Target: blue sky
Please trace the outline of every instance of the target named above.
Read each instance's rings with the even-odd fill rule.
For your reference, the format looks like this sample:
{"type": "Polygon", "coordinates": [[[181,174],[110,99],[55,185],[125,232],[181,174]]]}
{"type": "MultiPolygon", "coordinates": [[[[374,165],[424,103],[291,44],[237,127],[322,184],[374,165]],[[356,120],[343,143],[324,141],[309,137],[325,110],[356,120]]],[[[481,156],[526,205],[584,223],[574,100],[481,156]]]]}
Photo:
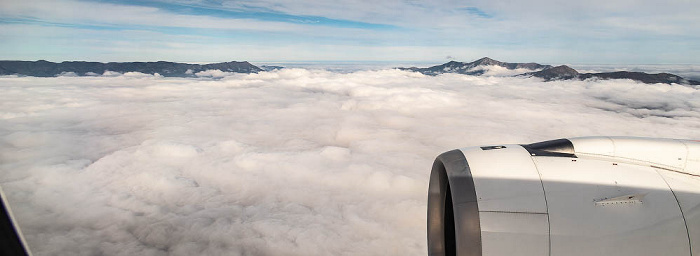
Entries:
{"type": "Polygon", "coordinates": [[[255,62],[314,61],[380,61],[443,62],[450,58],[467,61],[486,56],[505,61],[534,61],[543,63],[632,64],[699,64],[700,58],[700,1],[636,1],[628,0],[552,1],[548,0],[512,1],[450,1],[446,0],[426,1],[393,0],[377,1],[341,0],[332,1],[314,0],[252,0],[234,1],[204,0],[146,1],[2,0],[0,4],[0,59],[38,60],[145,61],[161,60],[191,62],[207,62],[246,60],[255,62]]]}

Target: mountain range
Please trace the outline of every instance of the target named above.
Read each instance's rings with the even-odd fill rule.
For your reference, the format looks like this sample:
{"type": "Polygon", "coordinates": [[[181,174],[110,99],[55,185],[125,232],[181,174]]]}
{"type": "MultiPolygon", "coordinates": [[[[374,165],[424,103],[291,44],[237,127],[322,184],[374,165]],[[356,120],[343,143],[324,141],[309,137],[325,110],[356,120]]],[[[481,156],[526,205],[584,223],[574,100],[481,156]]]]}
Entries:
{"type": "MultiPolygon", "coordinates": [[[[255,73],[263,71],[270,71],[284,68],[279,66],[264,66],[258,67],[246,61],[240,62],[236,61],[206,64],[192,64],[161,61],[155,62],[111,62],[107,63],[78,61],[66,61],[59,63],[41,60],[37,61],[0,61],[0,75],[17,75],[41,77],[52,77],[62,75],[93,76],[101,75],[108,71],[123,73],[130,72],[138,72],[148,74],[158,74],[168,77],[195,77],[198,72],[209,70],[217,70],[236,73],[255,73]]],[[[597,73],[580,73],[574,69],[565,65],[558,66],[544,65],[536,63],[511,63],[499,61],[485,57],[471,62],[465,62],[451,61],[443,64],[425,68],[412,67],[408,68],[397,68],[401,70],[418,72],[428,75],[437,75],[447,73],[453,73],[469,75],[484,75],[490,66],[496,66],[517,72],[516,76],[535,77],[541,78],[546,81],[575,79],[579,80],[592,79],[629,79],[646,83],[674,83],[688,85],[700,85],[699,81],[687,79],[673,74],[665,73],[652,74],[641,72],[622,71],[597,73]]]]}
{"type": "Polygon", "coordinates": [[[484,67],[491,66],[496,66],[505,68],[510,70],[525,69],[531,71],[516,75],[542,78],[546,81],[575,79],[579,80],[592,79],[629,79],[649,84],[658,83],[665,83],[669,84],[674,83],[688,85],[700,85],[700,81],[689,80],[673,74],[665,73],[652,74],[641,72],[633,72],[625,71],[594,73],[580,73],[574,69],[566,65],[556,66],[544,65],[536,63],[514,63],[502,62],[485,57],[472,62],[463,62],[451,61],[443,64],[425,68],[409,67],[411,68],[397,68],[401,70],[419,72],[426,75],[437,75],[447,73],[454,73],[470,75],[482,75],[487,71],[484,67]]]}
{"type": "Polygon", "coordinates": [[[479,67],[494,66],[500,66],[511,70],[520,69],[538,70],[550,68],[552,67],[549,65],[543,65],[536,63],[510,63],[498,61],[487,57],[485,57],[469,63],[455,61],[451,61],[443,64],[425,68],[409,67],[411,68],[397,68],[401,70],[419,72],[428,75],[436,75],[446,73],[454,73],[470,75],[482,75],[487,71],[483,69],[479,69],[479,67]]]}
{"type": "Polygon", "coordinates": [[[651,74],[643,72],[617,71],[613,72],[593,73],[579,73],[574,69],[565,65],[554,67],[535,72],[527,73],[522,75],[529,75],[542,78],[546,81],[577,79],[582,80],[594,78],[595,79],[629,79],[650,84],[657,83],[665,83],[669,84],[674,83],[688,85],[700,85],[700,81],[691,80],[669,73],[663,73],[651,74]]]}
{"type": "Polygon", "coordinates": [[[20,75],[42,77],[51,77],[63,74],[70,73],[80,76],[101,75],[108,71],[123,73],[130,72],[138,72],[148,74],[158,74],[168,77],[193,77],[198,72],[209,70],[220,70],[225,72],[248,73],[256,73],[264,70],[245,61],[241,62],[235,62],[237,61],[208,64],[191,64],[161,61],[155,62],[111,62],[107,63],[78,61],[65,61],[60,63],[56,63],[43,60],[37,61],[0,61],[0,75],[20,75]]]}

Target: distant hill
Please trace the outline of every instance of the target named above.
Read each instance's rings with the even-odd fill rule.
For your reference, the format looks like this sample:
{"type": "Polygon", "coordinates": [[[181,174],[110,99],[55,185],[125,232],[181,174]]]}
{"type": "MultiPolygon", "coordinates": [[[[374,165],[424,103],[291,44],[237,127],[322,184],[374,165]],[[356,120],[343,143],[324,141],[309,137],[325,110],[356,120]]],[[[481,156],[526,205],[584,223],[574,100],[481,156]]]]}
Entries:
{"type": "Polygon", "coordinates": [[[225,72],[248,73],[254,73],[262,71],[262,69],[245,61],[241,62],[235,62],[237,61],[208,64],[192,64],[161,61],[155,62],[111,62],[107,63],[78,61],[68,61],[57,63],[41,60],[37,61],[0,61],[0,75],[20,75],[42,77],[51,77],[68,73],[74,73],[79,76],[101,75],[106,71],[110,71],[122,73],[131,72],[138,72],[148,74],[153,74],[157,73],[167,77],[187,77],[194,76],[198,72],[208,70],[220,70],[225,72]]]}
{"type": "Polygon", "coordinates": [[[525,75],[529,75],[542,78],[546,81],[557,80],[573,79],[579,77],[580,73],[576,71],[576,70],[565,65],[560,65],[562,66],[558,66],[550,68],[535,72],[523,74],[525,75]]]}
{"type": "Polygon", "coordinates": [[[475,61],[466,63],[464,62],[451,61],[444,64],[425,68],[409,67],[411,68],[398,68],[402,70],[418,72],[428,75],[437,75],[447,73],[454,73],[470,75],[484,75],[485,69],[478,67],[499,66],[512,70],[519,69],[528,69],[533,71],[517,75],[518,76],[529,76],[542,78],[546,81],[577,79],[581,80],[590,79],[629,79],[649,84],[658,83],[665,83],[669,84],[674,83],[688,85],[700,85],[700,81],[689,80],[673,74],[665,73],[652,74],[641,72],[630,72],[626,71],[595,73],[580,73],[574,69],[565,65],[557,66],[544,65],[536,63],[514,63],[502,62],[485,57],[475,61]]]}
{"type": "Polygon", "coordinates": [[[582,79],[594,78],[607,79],[630,79],[647,83],[675,83],[679,84],[700,85],[700,81],[689,80],[679,76],[673,74],[667,73],[650,74],[642,72],[637,72],[620,71],[616,72],[592,73],[581,74],[579,78],[582,79]]]}
{"type": "Polygon", "coordinates": [[[486,71],[483,69],[477,69],[478,67],[497,66],[503,67],[511,70],[518,69],[525,69],[536,70],[550,68],[551,66],[547,65],[543,65],[536,63],[511,63],[498,61],[487,57],[485,57],[475,61],[466,63],[466,62],[451,61],[444,64],[425,68],[409,67],[411,68],[399,68],[400,70],[404,70],[418,72],[428,75],[436,75],[446,73],[454,73],[470,75],[481,75],[486,71]]]}
{"type": "Polygon", "coordinates": [[[535,72],[527,73],[522,75],[542,78],[546,81],[577,79],[581,80],[590,79],[629,79],[649,84],[658,83],[664,83],[669,84],[674,83],[688,85],[700,85],[700,81],[689,80],[673,74],[665,73],[652,74],[641,72],[618,71],[616,72],[590,73],[579,73],[575,70],[565,65],[559,66],[535,72]]]}
{"type": "Polygon", "coordinates": [[[267,65],[264,65],[260,66],[261,69],[265,71],[271,71],[283,69],[285,68],[281,66],[267,65]]]}

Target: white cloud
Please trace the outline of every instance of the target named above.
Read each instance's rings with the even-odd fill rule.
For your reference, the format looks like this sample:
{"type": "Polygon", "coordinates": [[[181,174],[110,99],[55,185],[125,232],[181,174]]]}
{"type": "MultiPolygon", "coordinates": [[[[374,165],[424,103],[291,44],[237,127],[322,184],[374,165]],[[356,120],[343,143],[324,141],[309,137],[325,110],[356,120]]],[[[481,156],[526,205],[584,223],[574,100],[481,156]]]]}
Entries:
{"type": "Polygon", "coordinates": [[[185,5],[215,9],[268,13],[250,18],[231,18],[175,12],[168,9],[124,4],[67,0],[47,1],[0,0],[0,17],[12,21],[27,22],[32,24],[1,24],[0,31],[5,40],[1,43],[5,57],[21,59],[36,58],[77,59],[96,58],[101,61],[122,57],[126,62],[149,55],[153,61],[175,56],[162,51],[178,51],[177,56],[190,55],[198,61],[209,61],[222,55],[247,56],[250,48],[258,56],[254,60],[276,61],[285,60],[376,60],[376,51],[355,51],[351,48],[400,48],[429,50],[385,53],[380,51],[378,55],[389,56],[391,60],[411,60],[434,61],[448,55],[462,61],[487,56],[508,56],[514,61],[601,63],[696,63],[699,52],[695,43],[698,39],[700,19],[696,12],[699,1],[666,1],[661,4],[657,1],[619,1],[612,3],[595,0],[566,2],[545,0],[513,2],[495,1],[478,1],[467,4],[456,1],[433,1],[429,2],[397,1],[226,1],[219,3],[184,1],[185,5]],[[309,15],[330,19],[325,25],[317,25],[309,15]],[[388,29],[374,29],[366,23],[394,26],[388,29]],[[293,23],[287,19],[311,19],[310,23],[293,23]],[[493,18],[481,17],[470,10],[478,10],[493,18]],[[216,52],[209,50],[210,46],[224,49],[216,52]],[[278,14],[281,21],[269,18],[278,14]],[[264,54],[277,50],[282,54],[264,54]]]}
{"type": "Polygon", "coordinates": [[[171,13],[153,7],[133,6],[116,4],[66,0],[54,1],[29,1],[12,0],[1,2],[0,15],[7,17],[31,17],[38,20],[50,22],[65,22],[71,24],[94,25],[129,25],[197,28],[231,29],[246,30],[278,31],[299,30],[303,26],[279,22],[268,22],[249,19],[226,19],[207,16],[188,15],[171,13]]]}
{"type": "Polygon", "coordinates": [[[496,76],[501,77],[514,76],[531,72],[534,70],[530,69],[521,68],[515,69],[509,69],[504,67],[496,66],[479,66],[468,70],[471,71],[482,71],[484,76],[496,76]]]}
{"type": "Polygon", "coordinates": [[[102,76],[111,77],[121,76],[122,74],[119,72],[106,70],[102,75],[102,76]]]}
{"type": "MultiPolygon", "coordinates": [[[[32,1],[10,0],[0,2],[0,17],[26,19],[42,22],[51,23],[67,24],[73,26],[102,26],[123,29],[150,31],[154,27],[162,27],[196,29],[208,29],[263,32],[273,32],[289,34],[299,34],[307,36],[320,34],[346,38],[352,38],[347,34],[353,34],[354,37],[364,37],[368,30],[357,28],[346,28],[318,26],[277,21],[270,21],[248,18],[226,18],[204,15],[178,14],[159,8],[131,5],[68,0],[46,0],[32,1]]],[[[190,32],[186,34],[197,34],[190,32]]]]}
{"type": "Polygon", "coordinates": [[[74,77],[79,76],[74,72],[61,72],[58,76],[70,77],[74,77]]]}
{"type": "Polygon", "coordinates": [[[199,78],[161,78],[149,76],[58,77],[54,78],[0,77],[0,181],[11,202],[28,241],[36,255],[70,254],[75,255],[261,255],[419,255],[425,253],[426,196],[428,176],[435,155],[462,146],[501,143],[524,143],[563,137],[591,135],[621,135],[692,138],[700,128],[700,90],[677,85],[649,85],[626,81],[560,81],[545,83],[532,78],[476,77],[450,74],[433,77],[395,70],[365,71],[342,74],[319,70],[287,69],[250,75],[236,74],[217,79],[199,78]]]}
{"type": "MultiPolygon", "coordinates": [[[[201,71],[194,74],[198,77],[206,77],[217,78],[221,78],[235,74],[231,72],[226,72],[219,70],[204,70],[206,71],[201,71]]],[[[187,70],[191,72],[192,74],[191,70],[187,70]]]]}
{"type": "Polygon", "coordinates": [[[264,0],[224,1],[218,4],[196,1],[185,1],[191,4],[221,8],[222,7],[243,10],[260,10],[256,8],[297,15],[307,15],[383,24],[391,24],[404,27],[421,27],[435,30],[450,29],[454,32],[468,28],[471,33],[485,26],[487,30],[499,30],[516,33],[525,36],[532,31],[567,32],[578,35],[587,34],[603,34],[613,36],[622,31],[636,30],[662,34],[687,35],[691,31],[697,32],[698,26],[687,26],[687,24],[695,24],[699,21],[695,11],[700,5],[696,2],[682,0],[666,1],[662,3],[653,0],[613,2],[598,0],[560,2],[552,0],[520,1],[490,1],[478,0],[469,2],[450,0],[441,0],[425,2],[395,0],[391,1],[360,1],[352,0],[334,1],[264,0]],[[471,8],[495,19],[486,19],[468,11],[471,8]],[[594,29],[571,29],[581,27],[594,29]]]}
{"type": "Polygon", "coordinates": [[[113,71],[105,71],[104,75],[108,76],[121,75],[128,77],[140,78],[144,77],[160,77],[162,76],[157,73],[156,73],[152,75],[139,72],[127,72],[123,74],[116,74],[111,72],[113,71]]]}

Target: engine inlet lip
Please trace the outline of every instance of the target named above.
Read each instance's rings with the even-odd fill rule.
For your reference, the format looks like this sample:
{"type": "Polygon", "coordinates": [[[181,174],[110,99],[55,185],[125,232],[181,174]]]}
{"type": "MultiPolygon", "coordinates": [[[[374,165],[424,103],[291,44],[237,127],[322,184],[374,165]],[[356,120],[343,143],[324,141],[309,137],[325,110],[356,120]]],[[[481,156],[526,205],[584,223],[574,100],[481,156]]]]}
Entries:
{"type": "Polygon", "coordinates": [[[472,175],[466,159],[461,150],[452,150],[439,155],[435,161],[431,172],[428,195],[427,230],[428,254],[432,256],[442,255],[447,256],[457,255],[464,256],[482,256],[482,250],[480,220],[475,187],[472,175]]]}

